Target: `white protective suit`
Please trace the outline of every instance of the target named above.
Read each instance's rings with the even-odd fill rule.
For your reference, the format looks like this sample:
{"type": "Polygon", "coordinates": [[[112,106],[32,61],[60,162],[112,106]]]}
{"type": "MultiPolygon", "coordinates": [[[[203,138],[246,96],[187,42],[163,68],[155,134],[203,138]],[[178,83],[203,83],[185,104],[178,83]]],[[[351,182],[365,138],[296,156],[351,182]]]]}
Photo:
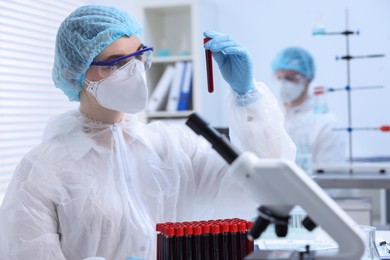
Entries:
{"type": "MultiPolygon", "coordinates": [[[[301,139],[306,136],[305,140],[308,141],[310,152],[312,156],[312,163],[320,165],[333,164],[347,164],[347,132],[336,131],[332,130],[339,127],[335,115],[331,113],[317,114],[314,112],[315,100],[313,97],[309,97],[300,105],[285,111],[285,129],[299,148],[301,139]]],[[[344,198],[361,196],[359,189],[324,189],[331,197],[335,198],[340,197],[344,198]]]]}
{"type": "MultiPolygon", "coordinates": [[[[160,122],[145,124],[138,121],[135,116],[128,115],[118,124],[104,124],[90,120],[76,109],[50,120],[46,128],[43,142],[28,153],[22,160],[16,170],[0,211],[0,259],[64,259],[73,260],[96,256],[100,256],[110,260],[124,260],[130,256],[155,260],[155,224],[159,222],[192,220],[196,217],[195,205],[211,205],[218,199],[220,184],[230,177],[225,175],[228,165],[203,138],[199,137],[186,126],[169,126],[160,122]]],[[[256,87],[260,94],[260,99],[246,106],[237,105],[238,96],[233,90],[229,97],[231,134],[238,147],[254,152],[261,157],[294,159],[295,147],[283,128],[283,116],[275,99],[265,85],[257,83],[256,87]]],[[[238,196],[244,195],[237,190],[229,190],[238,196]]]]}
{"type": "Polygon", "coordinates": [[[310,152],[311,152],[313,164],[321,164],[332,163],[337,164],[342,163],[346,163],[346,138],[347,136],[345,132],[336,131],[332,130],[337,127],[336,117],[332,113],[320,114],[314,113],[314,99],[310,97],[300,105],[286,110],[285,113],[285,127],[287,131],[297,145],[303,140],[308,142],[310,152]]]}

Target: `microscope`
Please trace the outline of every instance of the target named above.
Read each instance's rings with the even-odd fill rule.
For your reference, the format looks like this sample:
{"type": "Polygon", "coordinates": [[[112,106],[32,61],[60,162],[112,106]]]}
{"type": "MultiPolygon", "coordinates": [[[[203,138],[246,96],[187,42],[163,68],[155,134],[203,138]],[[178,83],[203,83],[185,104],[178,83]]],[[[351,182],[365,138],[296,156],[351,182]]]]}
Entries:
{"type": "Polygon", "coordinates": [[[212,147],[219,153],[230,166],[226,174],[231,176],[238,183],[244,187],[245,191],[259,203],[258,211],[259,215],[249,233],[249,238],[254,240],[260,237],[270,224],[274,224],[276,236],[285,237],[288,232],[288,224],[290,212],[296,205],[301,206],[310,217],[306,217],[303,221],[303,226],[310,231],[318,225],[330,235],[338,245],[338,250],[332,251],[311,251],[307,246],[305,252],[297,252],[293,251],[288,254],[275,254],[261,250],[253,252],[244,259],[315,259],[317,260],[334,259],[357,260],[361,258],[365,250],[365,245],[363,236],[358,226],[351,217],[341,209],[339,205],[335,202],[300,168],[294,162],[280,159],[261,159],[252,153],[247,152],[239,153],[231,144],[227,137],[219,133],[194,112],[185,123],[196,133],[202,136],[211,143],[212,147]]]}

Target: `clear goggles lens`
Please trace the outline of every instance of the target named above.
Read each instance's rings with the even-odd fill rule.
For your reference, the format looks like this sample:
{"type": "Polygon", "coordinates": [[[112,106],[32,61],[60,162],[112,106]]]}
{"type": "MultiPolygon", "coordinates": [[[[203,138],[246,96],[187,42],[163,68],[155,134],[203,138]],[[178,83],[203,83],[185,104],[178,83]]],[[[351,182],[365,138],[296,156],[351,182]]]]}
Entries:
{"type": "Polygon", "coordinates": [[[147,47],[145,46],[140,50],[131,54],[127,55],[108,61],[95,61],[91,63],[91,66],[96,66],[99,76],[104,77],[105,77],[109,76],[117,71],[127,64],[135,60],[141,61],[144,65],[145,72],[146,71],[151,67],[153,54],[152,56],[153,48],[151,47],[147,47]]]}
{"type": "Polygon", "coordinates": [[[292,74],[288,75],[284,75],[282,76],[278,75],[277,78],[280,81],[287,81],[295,83],[299,83],[304,81],[305,79],[305,77],[303,75],[299,74],[292,74]]]}

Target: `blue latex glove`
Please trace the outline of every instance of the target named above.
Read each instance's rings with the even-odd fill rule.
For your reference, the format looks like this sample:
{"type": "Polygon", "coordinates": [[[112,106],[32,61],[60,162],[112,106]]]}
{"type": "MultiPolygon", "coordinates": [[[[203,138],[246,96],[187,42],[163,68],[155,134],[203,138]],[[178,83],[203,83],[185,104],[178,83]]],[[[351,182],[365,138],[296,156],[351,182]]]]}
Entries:
{"type": "Polygon", "coordinates": [[[223,77],[237,93],[244,94],[255,88],[253,80],[253,66],[251,57],[245,47],[240,44],[227,35],[212,31],[206,31],[203,36],[211,38],[203,47],[212,51],[213,58],[217,63],[223,77]]]}

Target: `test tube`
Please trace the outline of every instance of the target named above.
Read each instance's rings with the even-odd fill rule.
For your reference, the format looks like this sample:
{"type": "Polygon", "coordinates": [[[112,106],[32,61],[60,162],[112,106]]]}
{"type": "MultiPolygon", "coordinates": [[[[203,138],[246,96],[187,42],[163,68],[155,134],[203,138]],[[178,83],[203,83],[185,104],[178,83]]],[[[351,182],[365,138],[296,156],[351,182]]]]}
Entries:
{"type": "Polygon", "coordinates": [[[168,259],[167,256],[167,251],[166,251],[168,248],[167,234],[168,232],[168,225],[164,224],[162,227],[162,233],[163,237],[162,239],[161,248],[162,252],[160,254],[161,259],[164,260],[168,259]]]}
{"type": "Polygon", "coordinates": [[[229,224],[225,222],[220,226],[222,226],[222,230],[220,243],[221,251],[220,253],[221,257],[219,258],[224,259],[228,259],[229,251],[229,224]]]}
{"type": "MultiPolygon", "coordinates": [[[[254,241],[249,239],[248,238],[247,236],[246,241],[246,255],[249,255],[252,251],[253,253],[254,247],[254,241]]],[[[246,221],[247,230],[246,234],[248,237],[249,232],[252,227],[254,223],[255,222],[248,221],[247,223],[246,221]]]]}
{"type": "Polygon", "coordinates": [[[206,224],[205,223],[202,227],[202,237],[203,251],[203,255],[202,259],[205,260],[209,260],[210,258],[210,225],[206,224]]]}
{"type": "Polygon", "coordinates": [[[176,257],[173,259],[178,260],[183,260],[184,258],[183,247],[184,249],[184,228],[181,226],[177,226],[174,228],[175,236],[174,243],[175,243],[174,247],[176,257]]]}
{"type": "Polygon", "coordinates": [[[202,242],[202,227],[200,226],[195,226],[193,229],[193,242],[192,251],[193,259],[202,259],[202,242]]]}
{"type": "Polygon", "coordinates": [[[239,233],[238,238],[239,242],[238,244],[239,248],[238,253],[238,258],[243,260],[246,255],[247,251],[246,245],[247,241],[246,240],[246,223],[241,221],[238,225],[238,229],[239,233]]]}
{"type": "MultiPolygon", "coordinates": [[[[209,93],[213,93],[214,89],[213,77],[212,60],[212,54],[210,50],[205,50],[206,66],[207,77],[208,91],[209,93]]],[[[208,42],[212,38],[204,38],[204,44],[208,42]]]]}
{"type": "Polygon", "coordinates": [[[219,242],[220,226],[217,224],[213,224],[211,227],[211,250],[212,248],[211,256],[212,260],[217,260],[221,259],[219,253],[220,249],[219,244],[219,242]]]}
{"type": "Polygon", "coordinates": [[[167,228],[166,226],[164,249],[164,260],[173,260],[174,258],[174,236],[175,232],[174,231],[174,227],[170,226],[168,226],[167,228]]]}
{"type": "Polygon", "coordinates": [[[229,226],[229,245],[230,249],[229,254],[229,259],[233,260],[237,260],[238,258],[237,241],[238,241],[237,237],[237,233],[238,229],[237,224],[233,223],[232,222],[229,226]]]}
{"type": "Polygon", "coordinates": [[[156,224],[157,240],[157,260],[162,260],[162,244],[163,240],[162,225],[164,224],[160,223],[158,223],[156,224]]]}
{"type": "Polygon", "coordinates": [[[192,260],[192,242],[193,230],[193,226],[190,224],[189,224],[184,228],[185,236],[185,259],[188,260],[192,260]]]}

